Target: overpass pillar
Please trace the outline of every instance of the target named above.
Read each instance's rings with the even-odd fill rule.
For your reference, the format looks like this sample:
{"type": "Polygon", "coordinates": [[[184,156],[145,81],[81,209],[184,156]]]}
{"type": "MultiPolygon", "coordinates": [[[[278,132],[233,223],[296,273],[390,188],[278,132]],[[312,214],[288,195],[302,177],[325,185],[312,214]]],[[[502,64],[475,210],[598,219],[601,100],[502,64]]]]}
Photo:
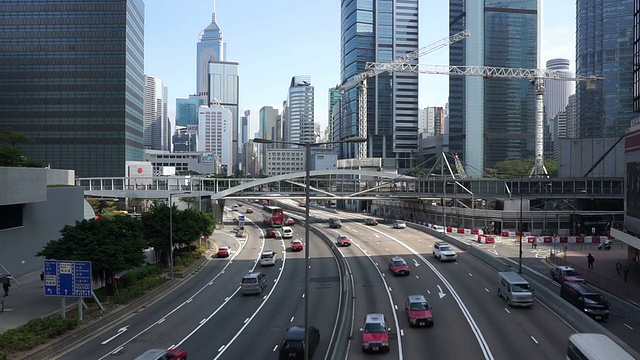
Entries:
{"type": "Polygon", "coordinates": [[[223,199],[218,199],[214,201],[213,202],[213,212],[215,216],[216,220],[216,224],[220,226],[220,228],[224,228],[224,210],[225,200],[223,199]]]}

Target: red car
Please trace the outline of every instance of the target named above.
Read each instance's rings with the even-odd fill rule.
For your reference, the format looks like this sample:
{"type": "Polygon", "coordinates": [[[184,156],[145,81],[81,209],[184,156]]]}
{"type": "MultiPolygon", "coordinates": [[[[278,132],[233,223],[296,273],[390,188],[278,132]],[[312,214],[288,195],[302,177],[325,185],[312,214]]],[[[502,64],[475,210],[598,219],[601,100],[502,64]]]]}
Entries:
{"type": "Polygon", "coordinates": [[[378,223],[376,219],[372,218],[369,218],[365,220],[365,224],[368,225],[374,226],[378,225],[378,223]]]}
{"type": "Polygon", "coordinates": [[[341,234],[339,235],[338,236],[338,242],[341,247],[351,246],[351,240],[347,235],[341,234]]]}
{"type": "Polygon", "coordinates": [[[561,283],[566,281],[569,282],[585,282],[584,278],[577,272],[572,268],[568,266],[556,266],[550,270],[550,274],[553,279],[561,283]]]}
{"type": "Polygon", "coordinates": [[[407,299],[405,305],[405,309],[408,321],[411,327],[418,326],[424,326],[429,327],[433,326],[433,316],[429,305],[426,299],[423,295],[410,295],[407,299]]]}
{"type": "Polygon", "coordinates": [[[362,348],[363,352],[389,352],[389,329],[386,324],[383,314],[375,313],[370,314],[366,314],[365,323],[362,329],[362,348]]]}
{"type": "Polygon", "coordinates": [[[218,248],[217,257],[220,258],[225,258],[230,256],[230,248],[227,246],[222,246],[218,248]]]}
{"type": "Polygon", "coordinates": [[[287,226],[291,226],[295,224],[295,220],[291,218],[287,218],[285,221],[285,225],[287,226]]]}
{"type": "Polygon", "coordinates": [[[408,276],[410,274],[410,270],[408,265],[404,259],[400,257],[396,256],[395,256],[388,261],[388,266],[391,271],[394,275],[404,275],[408,276]]]}
{"type": "Polygon", "coordinates": [[[147,351],[143,354],[135,358],[135,360],[187,360],[187,354],[184,350],[178,349],[171,349],[167,350],[161,349],[153,349],[147,351]]]}
{"type": "Polygon", "coordinates": [[[275,229],[271,228],[268,229],[267,229],[265,234],[265,238],[274,238],[278,235],[275,229]]]}
{"type": "Polygon", "coordinates": [[[292,251],[302,251],[304,246],[302,240],[296,239],[291,242],[291,247],[292,251]]]}
{"type": "Polygon", "coordinates": [[[246,213],[252,213],[255,211],[251,208],[246,208],[246,213]]]}

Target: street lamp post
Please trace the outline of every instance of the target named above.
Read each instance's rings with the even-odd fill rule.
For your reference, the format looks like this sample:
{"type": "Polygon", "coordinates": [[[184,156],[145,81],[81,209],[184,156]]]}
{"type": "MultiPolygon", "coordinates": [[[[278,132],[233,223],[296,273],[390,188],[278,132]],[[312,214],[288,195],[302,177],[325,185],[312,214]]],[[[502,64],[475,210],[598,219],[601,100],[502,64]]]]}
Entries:
{"type": "Polygon", "coordinates": [[[171,193],[170,192],[169,197],[170,223],[170,235],[169,239],[170,241],[169,258],[170,274],[170,278],[174,278],[174,272],[173,249],[173,206],[172,199],[173,195],[186,195],[191,193],[189,192],[185,192],[181,193],[171,193]]]}
{"type": "Polygon", "coordinates": [[[308,351],[309,347],[309,319],[310,305],[309,294],[310,272],[310,266],[309,262],[310,258],[310,194],[311,152],[312,146],[319,146],[331,144],[352,143],[362,143],[368,140],[359,136],[342,141],[317,143],[307,142],[289,142],[258,138],[253,139],[253,143],[293,145],[305,147],[305,247],[305,251],[304,264],[305,268],[304,277],[304,342],[304,360],[309,360],[310,355],[308,351]]]}

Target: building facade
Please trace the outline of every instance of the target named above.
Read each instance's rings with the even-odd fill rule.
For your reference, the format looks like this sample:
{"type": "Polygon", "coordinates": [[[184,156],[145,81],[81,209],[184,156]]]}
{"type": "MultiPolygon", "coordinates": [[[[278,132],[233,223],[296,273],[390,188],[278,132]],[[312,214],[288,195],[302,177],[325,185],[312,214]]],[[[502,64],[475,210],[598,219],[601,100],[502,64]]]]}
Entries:
{"type": "Polygon", "coordinates": [[[145,149],[168,151],[171,149],[169,141],[170,137],[170,125],[167,112],[168,110],[167,104],[168,90],[163,84],[162,79],[149,75],[145,75],[144,103],[143,120],[143,136],[145,149]]]}
{"type": "Polygon", "coordinates": [[[126,160],[143,160],[144,36],[144,4],[142,0],[83,1],[81,6],[74,0],[59,0],[45,6],[41,1],[25,0],[5,0],[0,3],[0,33],[5,34],[0,41],[3,49],[0,53],[0,124],[34,140],[32,144],[20,144],[29,160],[60,169],[73,169],[78,177],[124,176],[126,160]]]}
{"type": "Polygon", "coordinates": [[[618,137],[623,136],[632,119],[637,116],[633,111],[633,82],[634,70],[633,66],[634,30],[634,0],[621,0],[613,2],[608,0],[577,1],[576,40],[576,71],[578,76],[604,76],[603,80],[592,82],[581,81],[577,83],[576,93],[577,125],[578,138],[618,137]]]}
{"type": "Polygon", "coordinates": [[[204,175],[217,174],[216,169],[220,168],[217,163],[217,159],[206,152],[198,152],[194,151],[190,152],[173,153],[165,151],[149,150],[145,150],[145,161],[152,163],[153,176],[159,176],[163,174],[163,168],[175,168],[175,174],[178,175],[193,172],[204,175]]]}
{"type": "MultiPolygon", "coordinates": [[[[340,133],[333,136],[336,140],[343,140],[355,136],[367,136],[368,157],[393,159],[399,168],[410,168],[413,162],[413,156],[418,146],[418,74],[397,72],[391,73],[387,72],[370,79],[367,83],[368,96],[367,101],[367,134],[359,134],[358,97],[357,87],[346,90],[342,97],[342,105],[340,133]]],[[[364,71],[367,62],[387,62],[418,49],[418,12],[419,4],[418,0],[378,0],[375,4],[370,0],[341,0],[342,25],[341,30],[341,84],[364,71]]],[[[358,143],[339,146],[341,158],[356,158],[358,154],[358,143]]]]}
{"type": "Polygon", "coordinates": [[[171,150],[174,152],[195,152],[197,149],[197,132],[198,125],[189,125],[189,127],[177,126],[172,138],[173,149],[171,150]]]}
{"type": "Polygon", "coordinates": [[[187,99],[181,98],[176,98],[176,115],[175,122],[176,126],[198,125],[198,118],[199,110],[200,106],[205,105],[206,101],[202,98],[197,96],[191,96],[187,99]]]}
{"type": "MultiPolygon", "coordinates": [[[[545,120],[554,118],[559,113],[565,111],[568,103],[569,96],[575,93],[575,83],[571,81],[545,80],[544,106],[546,119],[545,120]]],[[[573,75],[570,71],[570,60],[568,59],[557,58],[546,61],[546,69],[552,70],[561,77],[570,77],[573,75]]]]}
{"type": "Polygon", "coordinates": [[[211,22],[199,35],[196,52],[196,95],[203,96],[208,96],[210,91],[209,86],[209,62],[225,62],[225,52],[226,44],[225,44],[222,30],[216,21],[215,1],[211,22]]]}
{"type": "MultiPolygon", "coordinates": [[[[482,78],[458,76],[450,76],[449,81],[449,132],[450,150],[459,154],[468,175],[476,178],[483,177],[484,169],[504,160],[534,158],[535,120],[535,93],[527,80],[505,78],[486,80],[482,78]]],[[[466,29],[474,35],[450,46],[450,64],[458,66],[487,66],[513,68],[538,68],[539,17],[540,5],[537,0],[504,1],[500,0],[450,0],[450,35],[466,29]]]]}
{"type": "Polygon", "coordinates": [[[634,61],[633,66],[633,108],[634,112],[640,112],[640,0],[634,0],[634,15],[633,19],[634,25],[633,52],[633,57],[634,61]]]}
{"type": "Polygon", "coordinates": [[[294,76],[291,80],[288,91],[285,133],[287,134],[287,141],[299,143],[315,142],[314,111],[314,88],[311,84],[310,76],[294,76]]]}
{"type": "Polygon", "coordinates": [[[229,130],[232,135],[232,143],[229,145],[232,152],[232,157],[228,165],[234,175],[239,171],[240,154],[239,131],[240,126],[239,121],[239,64],[235,62],[209,62],[209,105],[218,104],[230,110],[232,115],[232,119],[229,130]]]}
{"type": "Polygon", "coordinates": [[[266,149],[266,158],[265,175],[270,176],[299,172],[305,171],[305,148],[300,149],[266,149]]]}
{"type": "Polygon", "coordinates": [[[198,152],[209,153],[220,165],[220,169],[216,169],[216,174],[220,174],[229,175],[233,174],[232,169],[233,150],[231,146],[233,139],[231,132],[232,113],[228,108],[218,105],[208,107],[202,106],[199,111],[198,140],[198,152]]]}

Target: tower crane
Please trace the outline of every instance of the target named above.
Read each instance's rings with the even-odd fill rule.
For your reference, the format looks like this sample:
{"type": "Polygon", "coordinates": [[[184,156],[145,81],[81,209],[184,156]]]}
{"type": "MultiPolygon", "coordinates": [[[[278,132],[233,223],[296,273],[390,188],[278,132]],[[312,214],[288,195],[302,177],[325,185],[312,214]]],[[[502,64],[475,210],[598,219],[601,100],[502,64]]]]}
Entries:
{"type": "Polygon", "coordinates": [[[509,68],[478,66],[456,66],[395,63],[380,63],[368,62],[365,69],[380,73],[387,71],[398,72],[408,72],[426,74],[472,76],[482,77],[486,79],[493,78],[514,78],[529,79],[534,88],[536,99],[535,128],[535,161],[529,177],[549,177],[544,164],[544,104],[543,97],[545,89],[545,80],[571,81],[587,81],[591,87],[595,80],[600,80],[604,77],[596,76],[581,76],[573,74],[567,74],[566,70],[531,69],[517,68],[509,68]]]}
{"type": "MultiPolygon", "coordinates": [[[[372,68],[356,75],[343,84],[339,84],[334,88],[343,94],[347,90],[357,85],[358,91],[358,136],[364,137],[368,137],[367,130],[367,79],[374,77],[388,70],[379,70],[376,68],[372,68]]],[[[417,50],[399,57],[388,63],[378,63],[392,66],[406,64],[425,55],[462,40],[471,35],[466,29],[455,34],[442,39],[417,50]]],[[[367,142],[359,143],[358,154],[358,158],[367,158],[367,142]]]]}

